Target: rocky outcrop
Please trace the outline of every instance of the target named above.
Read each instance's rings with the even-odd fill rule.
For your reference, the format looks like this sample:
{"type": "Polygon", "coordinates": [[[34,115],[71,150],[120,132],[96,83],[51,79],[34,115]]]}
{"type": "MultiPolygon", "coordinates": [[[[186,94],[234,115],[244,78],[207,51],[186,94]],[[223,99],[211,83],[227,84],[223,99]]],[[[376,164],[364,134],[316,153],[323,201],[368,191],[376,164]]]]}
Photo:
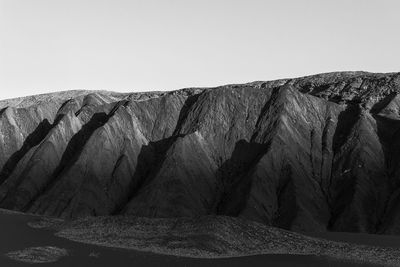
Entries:
{"type": "Polygon", "coordinates": [[[214,214],[241,217],[266,224],[299,231],[347,231],[377,233],[399,233],[400,207],[399,203],[400,193],[400,73],[376,74],[360,72],[322,74],[294,79],[223,86],[215,88],[192,88],[169,92],[159,92],[124,94],[104,92],[73,91],[4,101],[0,101],[0,207],[68,218],[97,215],[129,214],[148,217],[188,217],[214,214]]]}

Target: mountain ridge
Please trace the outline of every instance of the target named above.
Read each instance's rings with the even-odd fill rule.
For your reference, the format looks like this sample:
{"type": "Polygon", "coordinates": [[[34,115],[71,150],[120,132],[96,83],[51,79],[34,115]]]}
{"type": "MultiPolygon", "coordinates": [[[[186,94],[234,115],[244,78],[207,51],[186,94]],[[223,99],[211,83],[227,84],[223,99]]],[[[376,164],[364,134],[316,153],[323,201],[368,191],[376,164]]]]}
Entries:
{"type": "Polygon", "coordinates": [[[400,73],[378,74],[359,72],[344,72],[313,75],[299,78],[231,85],[209,88],[191,88],[167,92],[125,93],[77,92],[45,95],[0,101],[0,183],[0,207],[5,208],[68,218],[96,215],[129,214],[148,217],[186,217],[213,214],[241,217],[266,224],[297,231],[343,231],[377,233],[396,233],[400,231],[396,223],[400,218],[400,210],[396,203],[400,194],[398,158],[400,119],[400,73]]]}
{"type": "Polygon", "coordinates": [[[333,72],[321,73],[303,76],[301,76],[294,78],[283,78],[266,81],[255,81],[246,83],[230,84],[226,84],[221,86],[199,87],[190,87],[167,91],[160,91],[154,90],[150,91],[128,92],[123,93],[110,90],[98,90],[76,89],[66,90],[55,92],[45,93],[12,98],[6,99],[0,99],[0,109],[7,107],[7,103],[14,106],[19,106],[18,101],[30,99],[33,103],[34,100],[40,100],[40,98],[44,98],[54,96],[60,97],[61,94],[63,100],[65,101],[70,98],[72,98],[91,93],[95,94],[97,93],[107,95],[113,95],[125,97],[130,95],[141,94],[158,95],[162,95],[170,93],[175,93],[181,91],[199,90],[214,89],[222,87],[229,87],[241,85],[241,86],[248,85],[254,85],[256,86],[265,83],[275,84],[284,83],[290,81],[303,80],[305,79],[332,76],[350,76],[355,77],[364,75],[365,76],[374,76],[399,75],[400,72],[378,73],[363,71],[344,71],[340,72],[333,72]]]}

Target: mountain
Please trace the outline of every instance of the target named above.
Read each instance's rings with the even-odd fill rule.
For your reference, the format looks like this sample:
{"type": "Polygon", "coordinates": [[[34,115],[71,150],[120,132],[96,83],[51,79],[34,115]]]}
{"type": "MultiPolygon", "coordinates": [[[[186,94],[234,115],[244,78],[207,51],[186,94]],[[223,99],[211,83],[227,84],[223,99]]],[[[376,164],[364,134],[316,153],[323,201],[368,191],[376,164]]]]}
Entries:
{"type": "Polygon", "coordinates": [[[191,88],[168,92],[154,92],[125,94],[99,91],[72,91],[0,101],[0,207],[8,209],[67,218],[107,215],[126,214],[144,217],[190,217],[208,215],[224,215],[243,218],[269,225],[296,231],[339,231],[396,234],[400,232],[400,73],[378,74],[362,72],[340,72],[290,79],[206,88],[191,88]]]}

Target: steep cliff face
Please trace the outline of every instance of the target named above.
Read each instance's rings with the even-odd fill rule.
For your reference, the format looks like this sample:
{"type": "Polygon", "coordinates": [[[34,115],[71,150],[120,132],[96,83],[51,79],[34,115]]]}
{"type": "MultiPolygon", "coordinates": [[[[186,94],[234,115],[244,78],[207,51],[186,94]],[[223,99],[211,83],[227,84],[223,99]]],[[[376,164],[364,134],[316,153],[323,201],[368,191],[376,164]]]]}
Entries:
{"type": "Polygon", "coordinates": [[[92,215],[130,214],[149,217],[166,217],[195,216],[213,214],[240,217],[287,229],[304,231],[329,230],[377,233],[399,233],[400,204],[400,74],[375,74],[358,72],[324,74],[300,78],[198,89],[185,89],[180,91],[124,94],[105,92],[72,91],[4,101],[0,101],[0,207],[5,208],[70,218],[92,215]]]}

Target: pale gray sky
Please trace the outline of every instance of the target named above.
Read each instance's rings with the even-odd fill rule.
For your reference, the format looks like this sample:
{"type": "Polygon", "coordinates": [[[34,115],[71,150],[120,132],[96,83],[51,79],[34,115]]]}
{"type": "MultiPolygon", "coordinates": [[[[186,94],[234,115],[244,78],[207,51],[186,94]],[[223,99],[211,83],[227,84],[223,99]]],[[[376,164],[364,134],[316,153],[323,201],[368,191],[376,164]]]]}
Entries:
{"type": "Polygon", "coordinates": [[[103,89],[117,91],[169,90],[195,86],[210,86],[299,76],[317,73],[344,70],[362,70],[376,72],[387,72],[400,71],[400,0],[196,0],[0,0],[0,99],[68,89],[103,89]]]}

